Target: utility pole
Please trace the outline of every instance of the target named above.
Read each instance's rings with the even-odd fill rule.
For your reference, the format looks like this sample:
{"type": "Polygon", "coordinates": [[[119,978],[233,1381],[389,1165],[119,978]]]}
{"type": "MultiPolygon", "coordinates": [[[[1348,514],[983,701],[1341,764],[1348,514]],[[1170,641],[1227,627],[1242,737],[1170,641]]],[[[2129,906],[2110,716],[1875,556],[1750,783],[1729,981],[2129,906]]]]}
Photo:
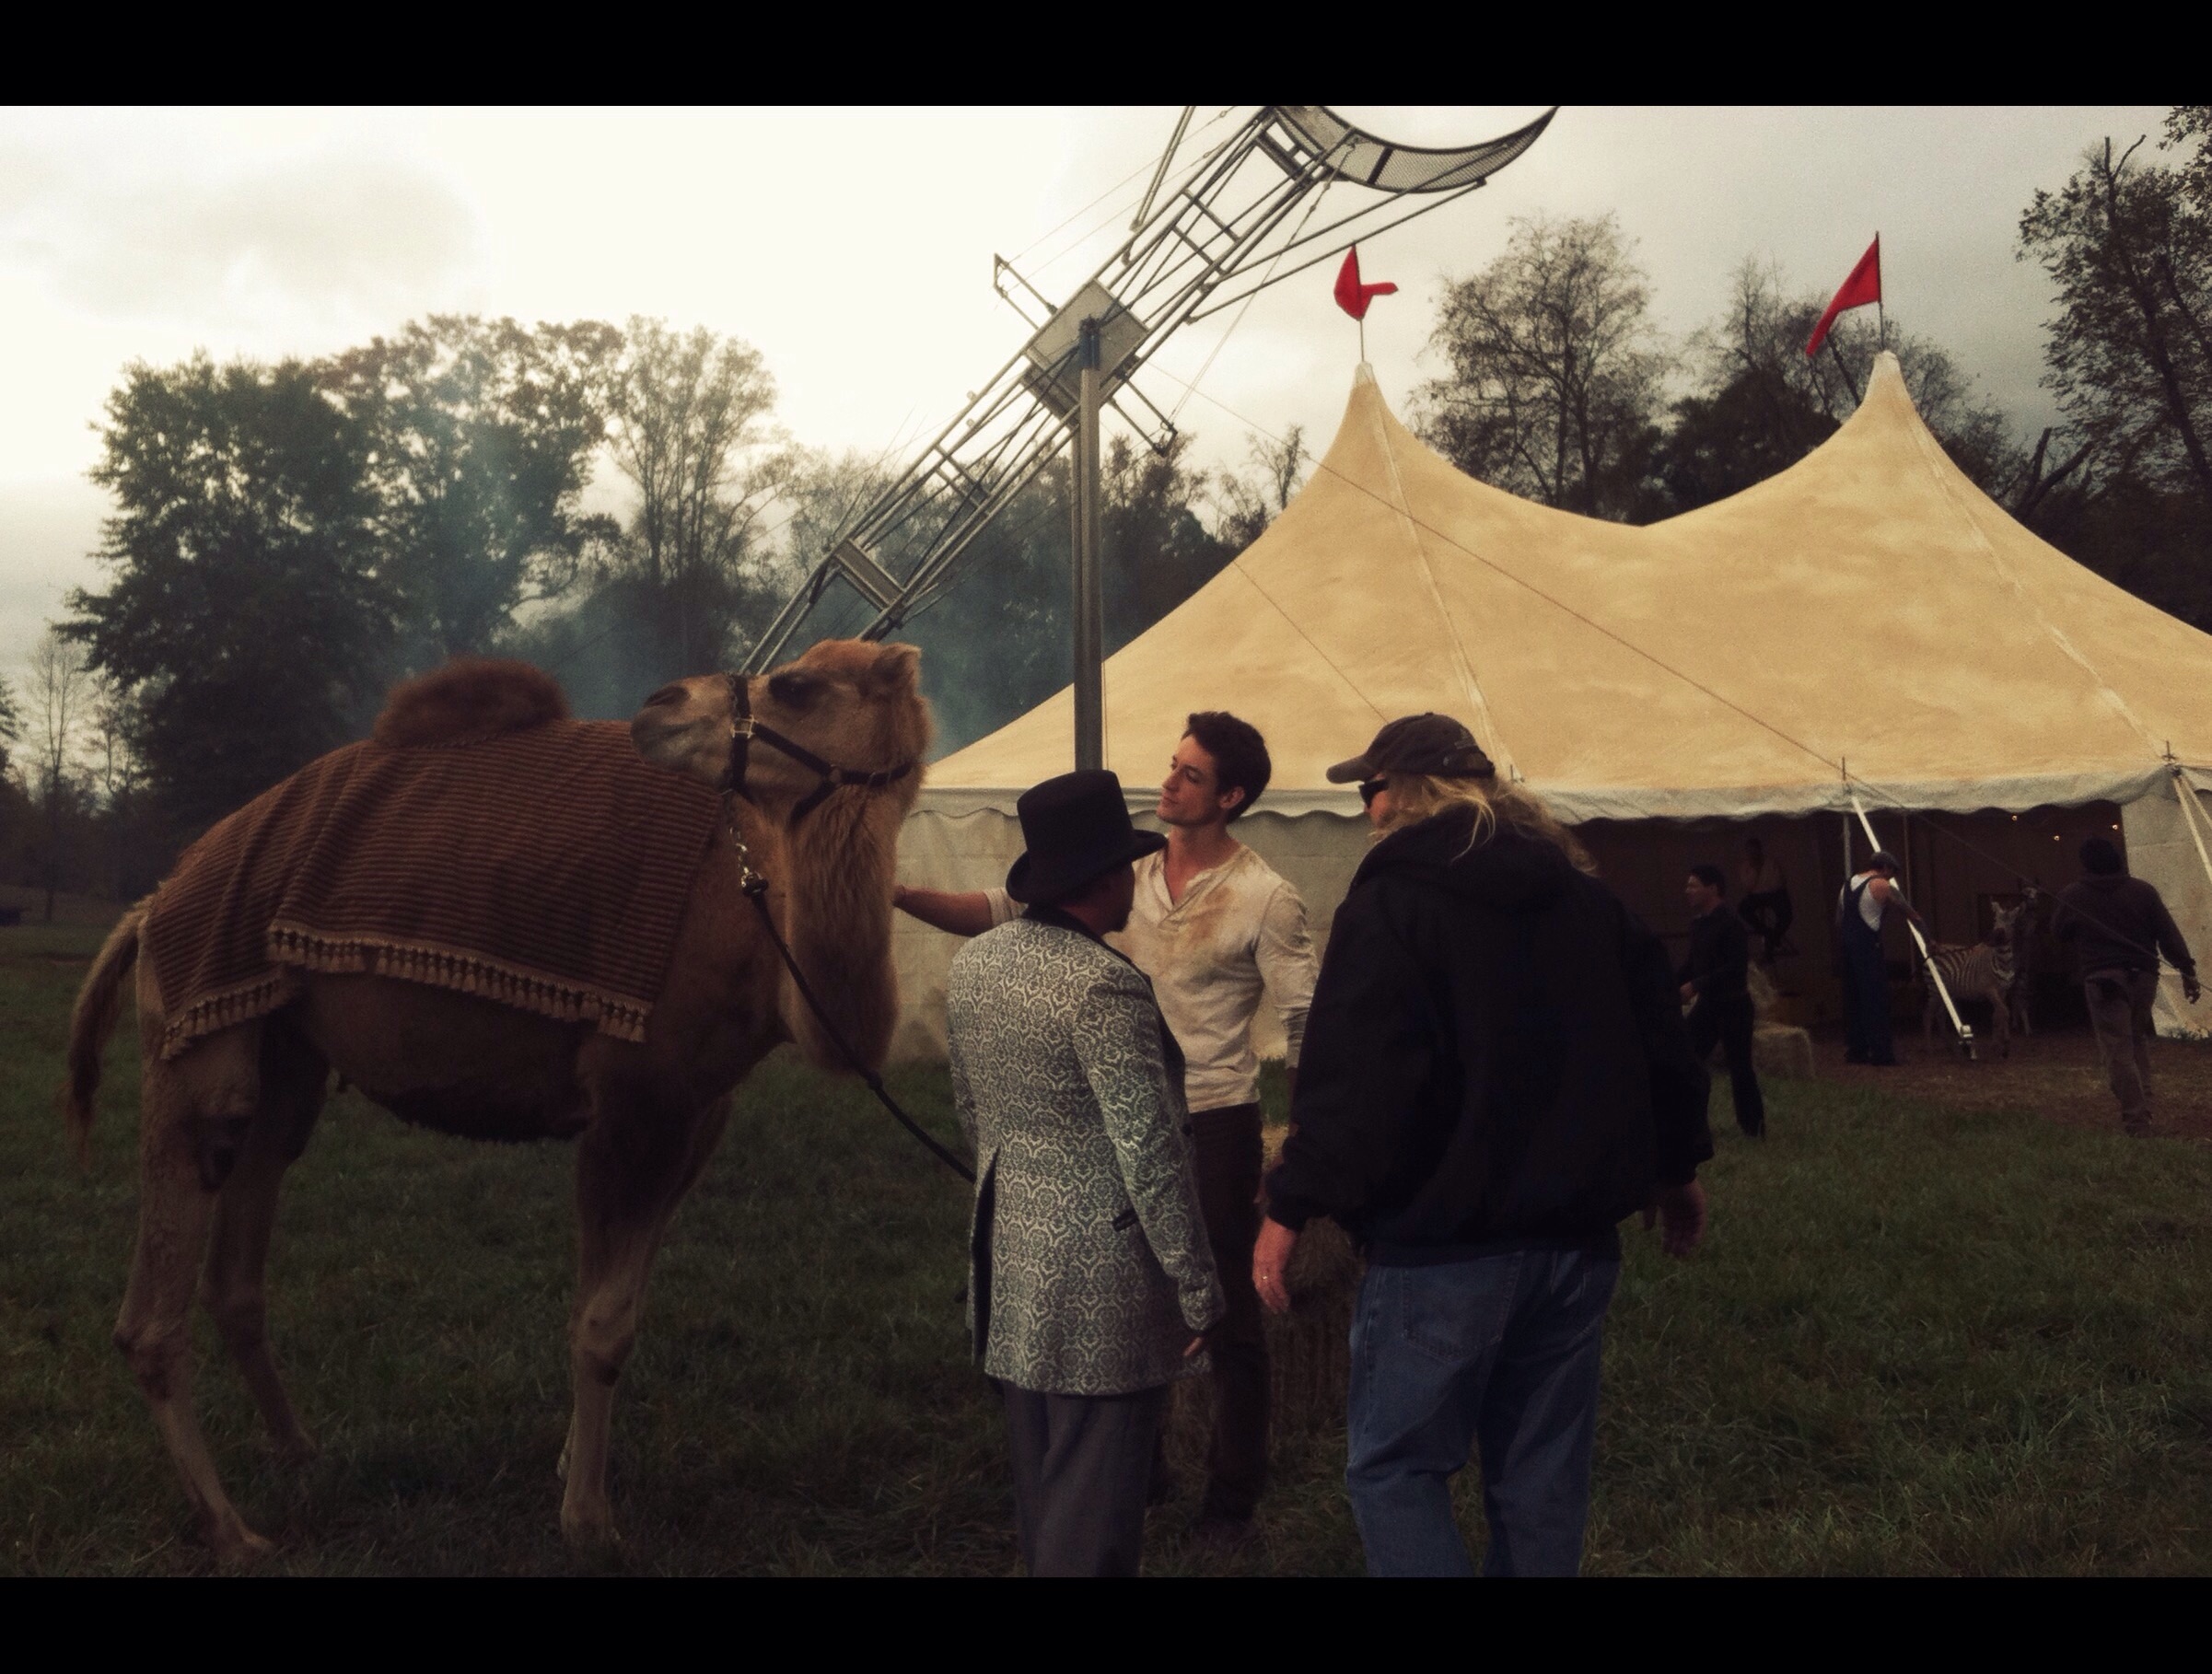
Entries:
{"type": "Polygon", "coordinates": [[[1077,445],[1073,489],[1074,534],[1072,610],[1074,667],[1075,764],[1078,770],[1102,768],[1102,589],[1100,485],[1100,321],[1095,316],[1081,320],[1078,340],[1079,376],[1077,445]]]}

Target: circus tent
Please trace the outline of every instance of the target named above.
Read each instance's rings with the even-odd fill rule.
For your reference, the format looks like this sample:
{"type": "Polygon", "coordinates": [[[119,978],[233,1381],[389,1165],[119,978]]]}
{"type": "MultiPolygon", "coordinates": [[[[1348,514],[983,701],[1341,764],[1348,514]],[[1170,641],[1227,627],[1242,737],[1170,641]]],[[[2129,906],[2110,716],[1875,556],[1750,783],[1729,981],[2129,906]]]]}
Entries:
{"type": "MultiPolygon", "coordinates": [[[[1787,857],[1807,942],[1825,945],[1825,912],[1863,807],[1885,844],[1923,864],[1915,895],[1950,905],[1946,939],[1973,940],[1978,901],[2032,878],[2053,888],[2074,877],[2074,842],[2108,823],[2123,826],[2132,870],[2160,884],[2193,945],[2212,957],[2212,817],[2176,785],[2211,785],[2212,640],[2082,568],[2014,521],[1956,468],[1914,409],[1894,356],[1882,355],[1857,412],[1822,446],[1786,471],[1722,502],[1647,527],[1614,524],[1536,505],[1461,474],[1400,424],[1362,366],[1338,433],[1308,484],[1265,533],[1196,594],[1105,663],[1106,758],[1143,808],[1190,710],[1228,708],[1262,728],[1275,759],[1275,783],[1237,831],[1290,877],[1325,924],[1367,840],[1356,797],[1321,776],[1390,717],[1433,708],[1466,720],[1499,764],[1582,829],[1616,882],[1659,924],[1689,858],[1729,858],[1749,829],[1787,857]]],[[[1013,798],[1071,762],[1072,697],[1066,690],[936,765],[902,842],[902,877],[950,889],[997,881],[1020,845],[1013,798]]],[[[950,942],[902,920],[899,947],[913,1052],[930,1049],[950,942]]],[[[2179,1031],[2187,1016],[2164,995],[2161,1025],[2179,1031]]]]}

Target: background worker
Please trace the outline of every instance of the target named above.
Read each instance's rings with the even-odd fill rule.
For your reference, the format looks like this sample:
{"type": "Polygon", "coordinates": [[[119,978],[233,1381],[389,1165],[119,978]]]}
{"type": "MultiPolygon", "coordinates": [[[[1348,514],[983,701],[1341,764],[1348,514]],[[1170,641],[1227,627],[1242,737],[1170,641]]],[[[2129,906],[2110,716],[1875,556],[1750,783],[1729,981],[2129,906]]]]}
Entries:
{"type": "MultiPolygon", "coordinates": [[[[1267,1478],[1270,1386],[1263,1322],[1251,1274],[1262,1163],[1262,1112],[1252,1028],[1261,1003],[1272,994],[1284,1029],[1293,1085],[1317,969],[1302,901],[1294,888],[1228,829],[1263,793],[1273,772],[1264,739],[1250,724],[1224,712],[1193,713],[1171,757],[1154,813],[1167,828],[1166,848],[1136,862],[1134,911],[1112,942],[1151,980],[1158,1005],[1183,1052],[1196,1169],[1208,1234],[1228,1301],[1228,1318],[1210,1338],[1214,1403],[1207,1485],[1194,1531],[1204,1540],[1230,1543],[1245,1534],[1267,1478]]],[[[1001,891],[948,892],[899,888],[893,902],[910,914],[957,934],[975,935],[1013,910],[1001,891]]]]}
{"type": "Polygon", "coordinates": [[[1723,872],[1712,864],[1691,866],[1683,892],[1693,915],[1689,952],[1676,973],[1682,1003],[1690,1007],[1686,1019],[1692,1047],[1701,1062],[1707,1060],[1716,1043],[1722,1047],[1729,1068],[1736,1117],[1740,1131],[1749,1137],[1764,1137],[1765,1124],[1763,1096],[1753,1063],[1754,1010],[1748,988],[1749,935],[1743,921],[1726,906],[1723,872]]]}
{"type": "Polygon", "coordinates": [[[1839,897],[1835,926],[1837,969],[1843,978],[1846,1019],[1846,1063],[1885,1066],[1896,1065],[1887,968],[1881,947],[1881,929],[1887,914],[1894,910],[1916,925],[1923,922],[1894,884],[1902,866],[1894,855],[1878,849],[1869,858],[1867,869],[1852,876],[1839,897]]]}
{"type": "Polygon", "coordinates": [[[2194,960],[2156,886],[2126,876],[2120,852],[2107,838],[2092,837],[2080,845],[2079,855],[2086,876],[2061,893],[2053,922],[2054,934],[2071,952],[2081,976],[2093,1030],[2111,1089],[2119,1103],[2124,1131],[2131,1136],[2147,1137],[2151,1131],[2148,1052],[2160,954],[2182,973],[2185,998],[2193,1006],[2202,994],[2194,960]]]}
{"type": "Polygon", "coordinates": [[[1787,934],[1794,920],[1794,908],[1784,869],[1766,853],[1763,841],[1756,836],[1746,839],[1744,857],[1740,866],[1742,893],[1738,913],[1762,941],[1761,963],[1771,965],[1787,946],[1787,934]]]}
{"type": "Polygon", "coordinates": [[[1710,1155],[1705,1073],[1690,1051],[1663,947],[1594,875],[1577,842],[1524,786],[1499,785],[1486,755],[1457,720],[1429,714],[1393,721],[1330,779],[1357,778],[1378,834],[1337,913],[1315,994],[1289,1137],[1268,1181],[1268,1212],[1253,1256],[1256,1288],[1274,1311],[1289,1308],[1283,1274],[1301,1228],[1316,1215],[1333,1215],[1368,1251],[1352,1331],[1346,1482],[1371,1574],[1466,1575],[1471,1562],[1455,1520],[1449,1483],[1479,1447],[1490,1539],[1485,1572],[1499,1575],[1572,1575],[1578,1569],[1588,1513],[1604,1321],[1620,1269],[1619,1220],[1641,1209],[1664,1219],[1664,1249],[1686,1256],[1701,1238],[1706,1209],[1695,1169],[1710,1155]]]}
{"type": "Polygon", "coordinates": [[[1117,779],[1095,769],[1044,781],[1018,803],[1027,849],[1007,876],[1007,894],[1029,908],[1024,917],[969,942],[951,963],[946,1013],[955,1108],[976,1152],[968,1297],[976,1355],[1004,1400],[1011,1444],[1019,1543],[1030,1575],[1134,1575],[1139,1564],[1148,1482],[1170,1381],[1202,1366],[1194,1357],[1224,1312],[1185,1142],[1180,1057],[1142,975],[1102,939],[1127,921],[1135,883],[1132,861],[1161,846],[1159,835],[1133,829],[1117,779]]]}

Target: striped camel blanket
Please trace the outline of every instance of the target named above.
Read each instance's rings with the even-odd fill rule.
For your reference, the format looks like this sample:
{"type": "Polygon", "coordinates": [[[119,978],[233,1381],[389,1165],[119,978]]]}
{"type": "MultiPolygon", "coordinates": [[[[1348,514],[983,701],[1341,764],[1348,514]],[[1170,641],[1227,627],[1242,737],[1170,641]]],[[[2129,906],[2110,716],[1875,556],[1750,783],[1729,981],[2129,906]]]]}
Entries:
{"type": "Polygon", "coordinates": [[[320,759],[220,822],[188,851],[151,901],[144,936],[168,1017],[161,1054],[173,1058],[201,1037],[278,1008],[295,994],[300,971],[373,973],[445,987],[637,1041],[659,994],[687,899],[720,812],[715,791],[640,760],[623,725],[553,719],[505,733],[405,747],[367,739],[320,759]]]}

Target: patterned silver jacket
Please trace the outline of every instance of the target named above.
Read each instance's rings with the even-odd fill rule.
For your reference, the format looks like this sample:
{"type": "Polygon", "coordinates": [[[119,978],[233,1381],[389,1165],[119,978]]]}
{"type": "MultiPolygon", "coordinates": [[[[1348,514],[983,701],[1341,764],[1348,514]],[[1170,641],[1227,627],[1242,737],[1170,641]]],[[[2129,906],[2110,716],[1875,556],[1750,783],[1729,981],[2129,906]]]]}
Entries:
{"type": "Polygon", "coordinates": [[[1204,1366],[1204,1356],[1183,1358],[1191,1335],[1217,1325],[1226,1311],[1205,1234],[1188,1145],[1179,1057],[1143,975],[1074,922],[1053,915],[1015,920],[972,940],[954,959],[948,985],[948,1027],[955,1106],[976,1152],[977,1191],[970,1237],[969,1320],[984,1373],[1030,1389],[1074,1394],[1115,1394],[1158,1386],[1204,1366]]]}

